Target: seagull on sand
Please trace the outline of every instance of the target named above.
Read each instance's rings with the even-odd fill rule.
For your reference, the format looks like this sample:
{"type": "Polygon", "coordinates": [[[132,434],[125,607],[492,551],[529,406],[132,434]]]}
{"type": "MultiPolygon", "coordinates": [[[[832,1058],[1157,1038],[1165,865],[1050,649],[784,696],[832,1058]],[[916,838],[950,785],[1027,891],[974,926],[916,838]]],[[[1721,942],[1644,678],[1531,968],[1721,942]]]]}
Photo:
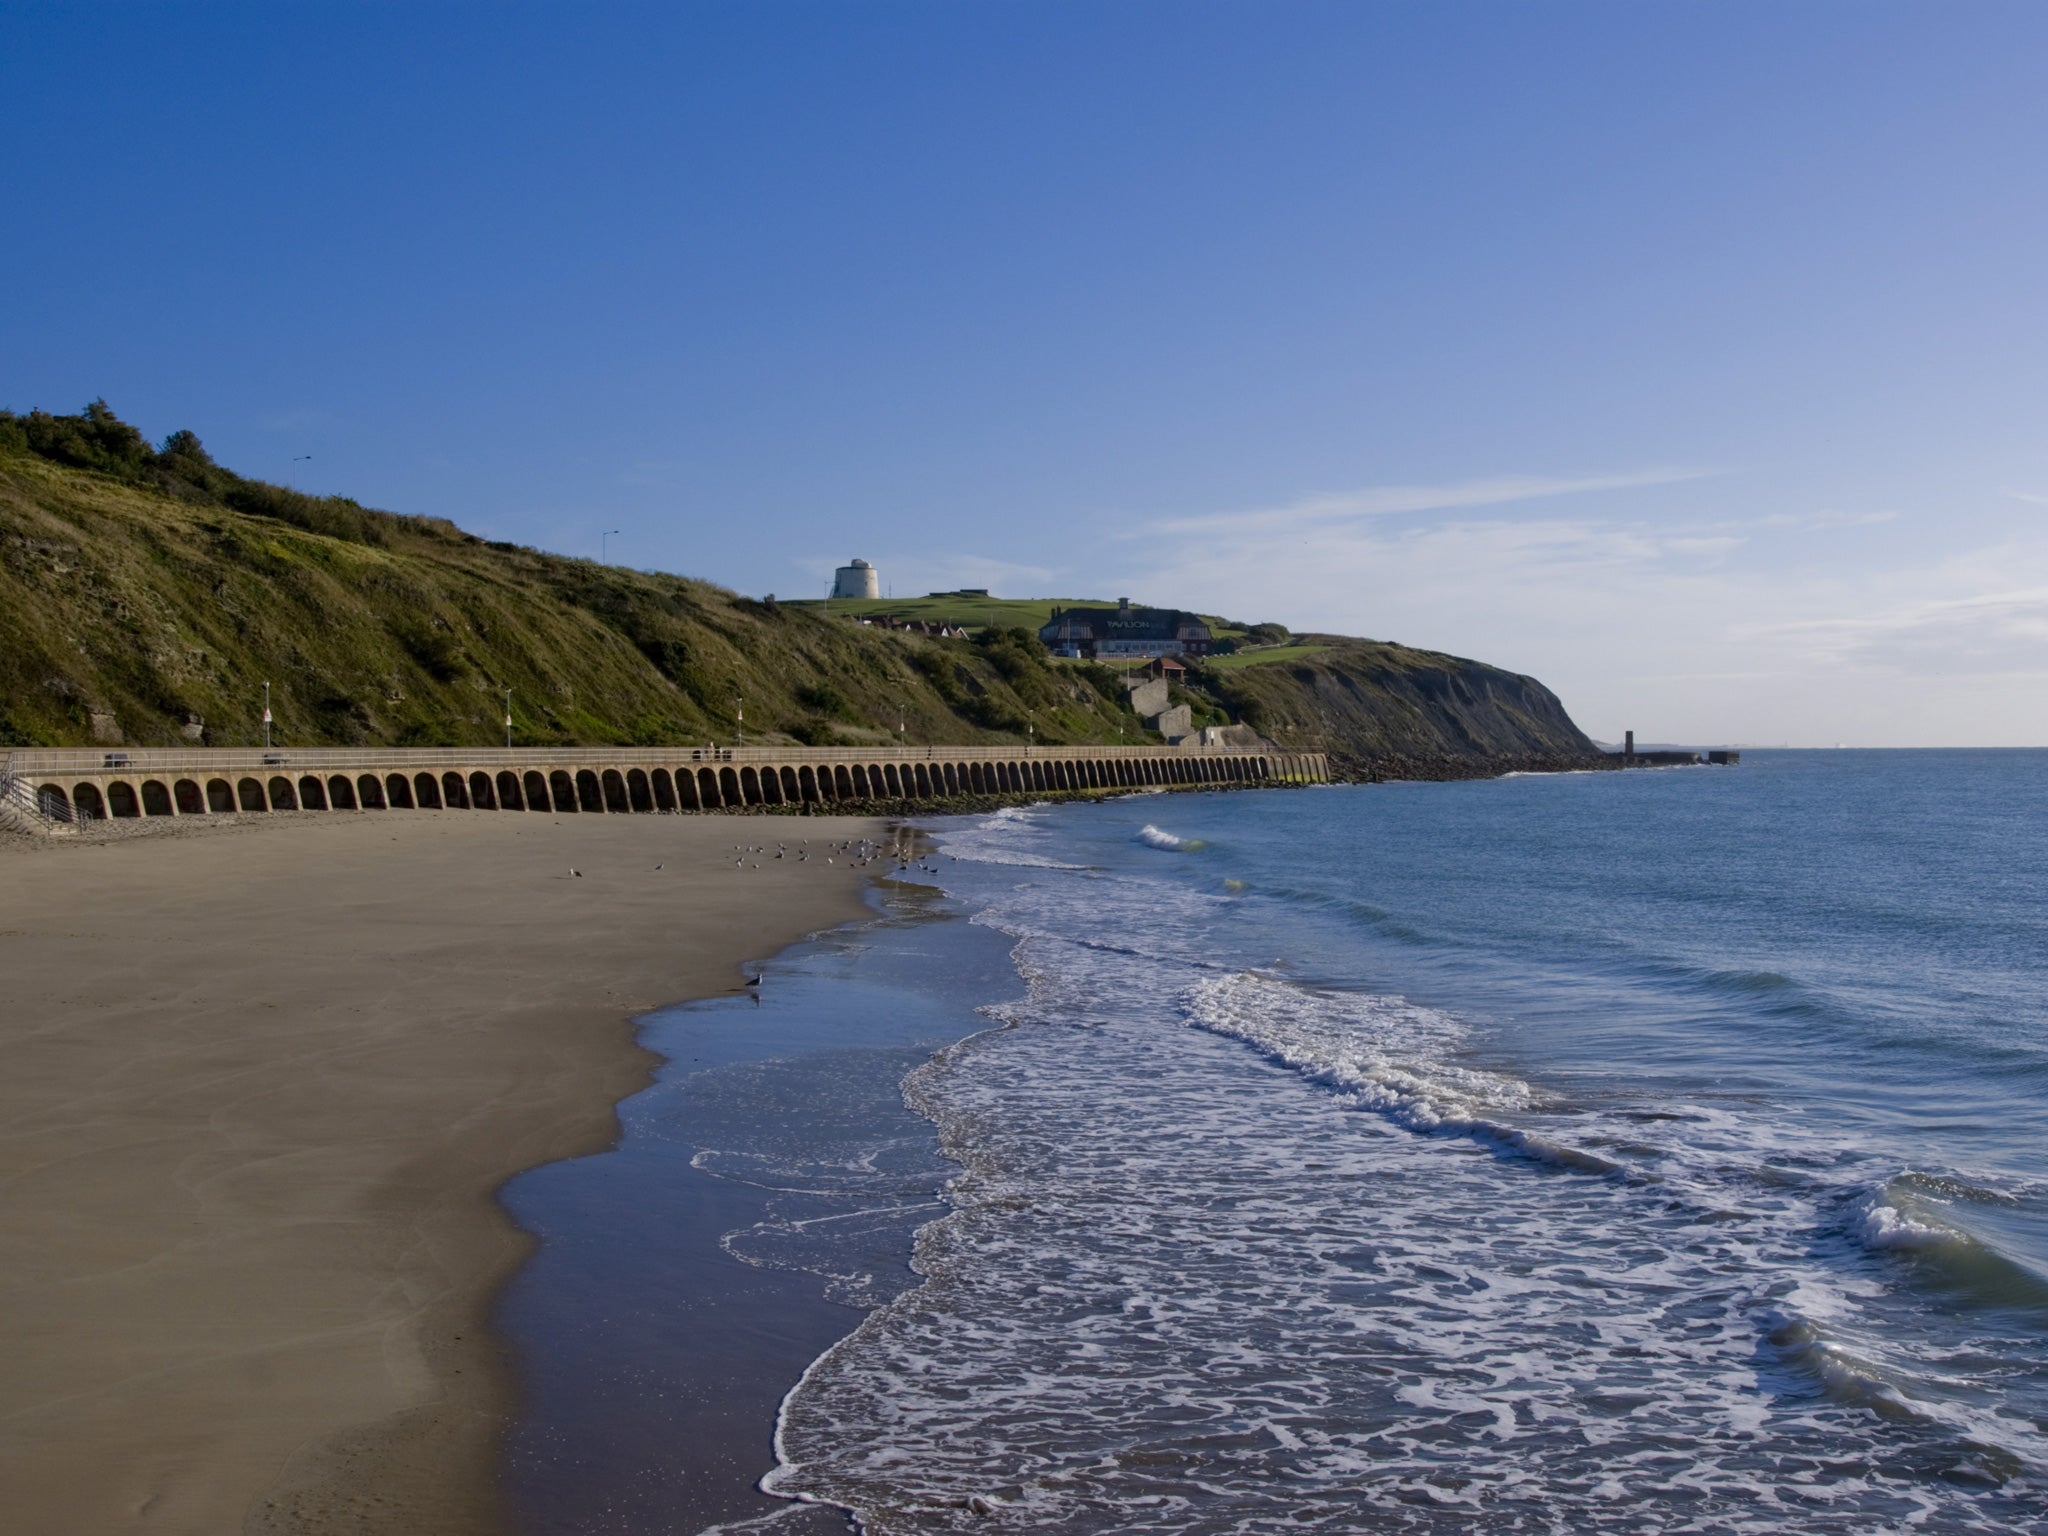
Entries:
{"type": "Polygon", "coordinates": [[[583,873],[579,870],[571,867],[569,872],[572,877],[581,878],[583,873]]]}

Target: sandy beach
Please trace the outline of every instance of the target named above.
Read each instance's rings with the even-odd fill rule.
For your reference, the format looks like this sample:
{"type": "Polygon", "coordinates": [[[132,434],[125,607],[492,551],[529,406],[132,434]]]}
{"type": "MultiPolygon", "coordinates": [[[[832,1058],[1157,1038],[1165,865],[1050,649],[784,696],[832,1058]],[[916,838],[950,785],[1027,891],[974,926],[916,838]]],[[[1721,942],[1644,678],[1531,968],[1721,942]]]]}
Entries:
{"type": "Polygon", "coordinates": [[[485,1318],[496,1290],[530,1248],[492,1194],[515,1171],[609,1145],[616,1101],[645,1083],[651,1059],[634,1044],[633,1017],[661,1004],[738,987],[741,963],[862,912],[863,872],[845,862],[736,859],[732,845],[877,836],[881,824],[850,819],[420,815],[322,818],[77,847],[8,841],[0,853],[0,1348],[0,1501],[14,1530],[55,1533],[501,1532],[496,1459],[515,1384],[485,1318]]]}

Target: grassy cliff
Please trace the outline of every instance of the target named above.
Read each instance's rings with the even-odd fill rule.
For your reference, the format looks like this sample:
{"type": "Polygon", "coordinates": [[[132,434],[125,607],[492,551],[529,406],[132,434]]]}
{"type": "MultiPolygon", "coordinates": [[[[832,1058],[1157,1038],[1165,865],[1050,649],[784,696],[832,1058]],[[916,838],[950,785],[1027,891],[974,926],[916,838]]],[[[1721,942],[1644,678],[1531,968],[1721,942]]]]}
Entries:
{"type": "MultiPolygon", "coordinates": [[[[78,416],[0,414],[0,745],[247,744],[261,740],[262,683],[269,681],[278,741],[301,744],[481,744],[500,740],[506,688],[520,742],[681,745],[734,739],[736,706],[743,703],[748,741],[863,742],[918,742],[1022,739],[1028,721],[1045,743],[1145,740],[1110,669],[1048,658],[1027,631],[998,621],[967,642],[872,629],[814,605],[762,603],[693,579],[632,571],[479,539],[440,519],[392,515],[243,478],[214,463],[190,432],[153,446],[98,402],[78,416]]],[[[1359,759],[1573,757],[1593,750],[1539,683],[1458,659],[1333,638],[1326,648],[1267,663],[1254,651],[1197,677],[1189,698],[1201,719],[1241,718],[1285,744],[1328,748],[1359,759]]]]}
{"type": "Polygon", "coordinates": [[[1275,740],[1331,754],[1333,770],[1345,777],[1454,777],[1513,766],[1540,768],[1599,762],[1597,747],[1573,724],[1559,700],[1536,679],[1449,655],[1336,635],[1304,635],[1287,644],[1214,659],[1196,673],[1197,688],[1227,712],[1275,740]]]}

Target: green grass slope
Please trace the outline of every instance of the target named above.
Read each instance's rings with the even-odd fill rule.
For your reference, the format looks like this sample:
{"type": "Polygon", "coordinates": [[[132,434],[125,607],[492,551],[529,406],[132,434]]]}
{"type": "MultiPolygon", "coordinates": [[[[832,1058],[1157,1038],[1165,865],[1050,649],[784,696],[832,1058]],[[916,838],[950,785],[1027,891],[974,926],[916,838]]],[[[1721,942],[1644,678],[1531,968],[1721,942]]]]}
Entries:
{"type": "Polygon", "coordinates": [[[1214,659],[1195,674],[1201,689],[1229,712],[1274,739],[1331,753],[1334,767],[1351,777],[1458,776],[1466,765],[1548,767],[1598,763],[1598,749],[1572,722],[1559,700],[1536,679],[1461,658],[1369,640],[1320,634],[1294,637],[1296,643],[1214,659]]]}
{"type": "MultiPolygon", "coordinates": [[[[1055,609],[1116,607],[1116,599],[1056,597],[1021,599],[952,592],[931,594],[921,597],[864,599],[812,599],[793,602],[792,606],[811,608],[843,616],[889,616],[902,620],[958,626],[974,633],[984,628],[1021,627],[1035,632],[1049,622],[1055,609]]],[[[1217,639],[1228,645],[1255,643],[1259,633],[1280,626],[1251,626],[1217,616],[1201,615],[1217,639]]]]}
{"type": "Polygon", "coordinates": [[[26,443],[19,418],[0,421],[0,744],[90,744],[98,714],[129,744],[179,745],[197,720],[209,745],[260,743],[262,682],[271,681],[277,741],[302,744],[484,744],[502,740],[503,689],[512,688],[516,740],[568,744],[684,744],[735,739],[735,702],[743,701],[748,741],[893,742],[900,721],[910,743],[1023,739],[1029,722],[1043,742],[1143,740],[1108,670],[1052,664],[1035,642],[1001,631],[973,644],[888,633],[815,613],[752,601],[698,580],[608,567],[472,538],[444,521],[393,516],[217,474],[183,479],[161,464],[168,454],[118,459],[102,469],[58,461],[26,443]]]}
{"type": "MultiPolygon", "coordinates": [[[[1034,632],[1048,622],[1052,608],[1062,604],[1058,599],[1014,599],[942,593],[910,598],[804,600],[791,602],[789,606],[845,617],[890,615],[903,620],[962,627],[973,633],[985,628],[1021,627],[1034,632]]],[[[1115,606],[1111,603],[1098,603],[1093,606],[1115,606]]]]}
{"type": "MultiPolygon", "coordinates": [[[[1073,743],[1147,740],[1111,668],[1049,658],[1030,633],[1042,604],[998,601],[990,611],[921,613],[984,626],[972,641],[942,640],[858,625],[840,605],[758,602],[692,578],[626,570],[479,539],[440,519],[398,516],[245,479],[213,463],[189,432],[153,447],[99,402],[77,416],[0,414],[0,745],[177,744],[244,745],[261,742],[262,683],[271,682],[276,739],[283,744],[451,745],[501,742],[504,689],[511,689],[516,741],[558,744],[692,744],[735,739],[735,704],[743,702],[748,742],[860,743],[921,742],[1013,741],[1073,743]]],[[[1199,723],[1241,718],[1285,745],[1326,748],[1365,766],[1419,758],[1574,758],[1594,750],[1539,683],[1475,663],[1338,637],[1313,636],[1194,673],[1187,696],[1199,723]]],[[[864,605],[911,614],[912,603],[864,605]]]]}

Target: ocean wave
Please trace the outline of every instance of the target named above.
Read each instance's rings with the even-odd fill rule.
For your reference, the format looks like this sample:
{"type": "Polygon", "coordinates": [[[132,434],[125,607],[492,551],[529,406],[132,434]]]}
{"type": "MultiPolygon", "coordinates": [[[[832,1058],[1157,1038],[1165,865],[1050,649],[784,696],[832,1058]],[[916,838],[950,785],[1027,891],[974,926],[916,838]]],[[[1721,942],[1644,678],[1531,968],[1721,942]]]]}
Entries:
{"type": "Polygon", "coordinates": [[[2048,1437],[2037,1425],[1974,1400],[1969,1370],[1926,1358],[1882,1361],[1883,1342],[1852,1337],[1858,1310],[1849,1299],[1809,1284],[1800,1284],[1783,1300],[1762,1308],[1764,1339],[1785,1365],[1810,1379],[1828,1402],[1871,1414],[1881,1421],[1935,1432],[1952,1459],[1943,1458],[1947,1477],[1958,1482],[1976,1481],[1993,1488],[2026,1488],[2048,1470],[2048,1437]]]}
{"type": "Polygon", "coordinates": [[[1966,1233],[1921,1214],[1902,1209],[1880,1193],[1870,1197],[1855,1230],[1863,1244],[1873,1249],[1916,1252],[1947,1247],[1959,1247],[1972,1241],[1966,1233]]]}
{"type": "MultiPolygon", "coordinates": [[[[1796,1306],[1767,1306],[1760,1319],[1766,1341],[1785,1363],[1809,1375],[1831,1402],[1872,1411],[1884,1418],[1925,1419],[1904,1396],[1899,1383],[1886,1370],[1857,1354],[1831,1334],[1822,1319],[1807,1315],[1796,1306]]],[[[1804,1287],[1801,1299],[1810,1301],[1812,1292],[1804,1287]]]]}
{"type": "Polygon", "coordinates": [[[1444,1050],[1462,1039],[1463,1029],[1452,1016],[1390,997],[1325,994],[1256,973],[1241,972],[1197,982],[1181,1005],[1186,1019],[1202,1029],[1241,1040],[1314,1081],[1338,1090],[1351,1103],[1417,1132],[1463,1134],[1502,1152],[1578,1172],[1610,1176],[1626,1171],[1623,1163],[1504,1121],[1499,1115],[1536,1108],[1540,1097],[1530,1084],[1507,1075],[1461,1066],[1444,1059],[1444,1050]]]}
{"type": "Polygon", "coordinates": [[[1889,1181],[1888,1188],[1906,1192],[1910,1197],[1961,1202],[1965,1204],[2007,1209],[2025,1208],[2048,1200],[2048,1184],[2011,1178],[1995,1184],[1964,1179],[1951,1173],[1939,1173],[1908,1169],[1889,1181]]]}
{"type": "Polygon", "coordinates": [[[1261,885],[1261,894],[1271,899],[1334,912],[1356,920],[1386,936],[1413,945],[1455,947],[1442,935],[1422,930],[1385,909],[1349,896],[1325,891],[1278,885],[1261,885]]]}
{"type": "Polygon", "coordinates": [[[1702,985],[1714,990],[1750,994],[1770,994],[1800,989],[1802,984],[1790,977],[1778,972],[1764,971],[1716,970],[1704,973],[1700,978],[1702,985]]]}
{"type": "Polygon", "coordinates": [[[1909,1172],[1884,1183],[1853,1204],[1849,1227],[1858,1242],[1875,1253],[1898,1255],[1915,1265],[1918,1283],[1973,1309],[2003,1309],[2048,1320],[2048,1276],[1999,1247],[1991,1237],[1970,1229],[1951,1202],[1962,1201],[1994,1209],[2020,1204],[2014,1197],[1960,1180],[1909,1172]]]}
{"type": "Polygon", "coordinates": [[[1337,1536],[1365,1527],[1417,1536],[1471,1528],[1636,1535],[1654,1529],[1862,1536],[1924,1509],[1929,1530],[2019,1531],[2010,1511],[2026,1507],[2023,1452],[2000,1417],[1916,1400],[1908,1360],[1865,1346],[1856,1296],[1826,1283],[1800,1232],[1766,1210],[1709,1223],[1646,1187],[1607,1180],[1527,1178],[1438,1136],[1405,1135],[1397,1116],[1353,1116],[1279,1072],[1243,1071],[1244,1043],[1332,1085],[1348,1073],[1451,1110],[1528,1104],[1532,1089],[1498,1073],[1455,1079],[1466,1027],[1454,1016],[1391,998],[1324,992],[1243,970],[1181,987],[1177,1016],[1158,1010],[1159,984],[1184,973],[1163,962],[1030,937],[1017,946],[1032,1027],[990,1031],[944,1049],[904,1084],[962,1171],[946,1191],[951,1213],[919,1231],[914,1267],[925,1284],[879,1310],[814,1366],[786,1401],[767,1490],[850,1507],[866,1529],[918,1536],[1002,1529],[1185,1536],[1283,1529],[1337,1536]],[[1799,1469],[1882,1463],[1893,1480],[1798,1476],[1799,1469]],[[1970,1468],[1983,1515],[1942,1474],[1970,1468]],[[1801,1276],[1767,1300],[1756,1284],[1801,1276]],[[1220,1026],[1190,1029],[1197,1007],[1220,1026]]]}
{"type": "Polygon", "coordinates": [[[1204,848],[1208,845],[1204,840],[1183,838],[1165,831],[1153,824],[1148,823],[1133,837],[1133,841],[1152,848],[1167,851],[1194,852],[1204,848]]]}
{"type": "MultiPolygon", "coordinates": [[[[2009,1212],[2008,1194],[1940,1173],[1872,1181],[1873,1158],[1839,1122],[1786,1116],[1753,1091],[1643,1079],[1560,1096],[1475,1058],[1464,1018],[1396,996],[1304,985],[1250,941],[1323,919],[1193,891],[1143,833],[1079,883],[1058,872],[972,876],[976,919],[1012,934],[1026,999],[986,1010],[1007,1024],[942,1051],[903,1085],[962,1171],[915,1245],[921,1288],[884,1306],[807,1373],[779,1420],[773,1492],[842,1502],[875,1529],[914,1536],[990,1529],[1159,1533],[1501,1530],[1811,1532],[2032,1530],[2037,1525],[2039,1432],[2005,1412],[1969,1350],[2001,1362],[1996,1259],[1961,1224],[2009,1212]],[[1969,1341],[1917,1324],[1955,1301],[1982,1321],[1969,1341]],[[1912,1244],[1941,1225],[1964,1239],[1912,1244]]],[[[1764,1011],[1829,995],[1765,967],[1716,970],[1669,959],[1687,991],[1743,994],[1764,1011]]],[[[1075,856],[1065,814],[1022,813],[969,828],[999,855],[1075,856]]],[[[1314,903],[1388,931],[1397,919],[1338,893],[1284,892],[1255,864],[1257,897],[1314,903]]],[[[1309,969],[1314,950],[1273,941],[1309,969]]]]}
{"type": "Polygon", "coordinates": [[[1048,806],[1041,803],[1022,807],[1008,806],[962,825],[947,826],[938,837],[939,846],[945,854],[965,862],[1058,870],[1085,870],[1087,866],[1056,858],[1031,846],[1047,838],[1041,819],[1048,806]]]}

